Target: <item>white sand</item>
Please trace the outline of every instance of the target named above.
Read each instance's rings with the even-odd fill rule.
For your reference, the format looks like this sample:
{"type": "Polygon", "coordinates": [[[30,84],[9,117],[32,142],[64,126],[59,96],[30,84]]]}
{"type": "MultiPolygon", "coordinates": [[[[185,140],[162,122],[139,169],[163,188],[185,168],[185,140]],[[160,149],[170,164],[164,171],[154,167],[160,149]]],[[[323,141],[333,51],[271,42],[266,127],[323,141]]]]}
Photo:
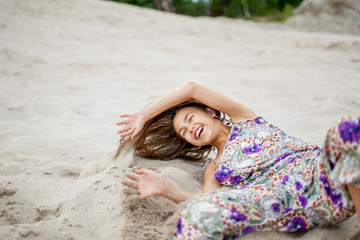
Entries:
{"type": "Polygon", "coordinates": [[[360,0],[303,0],[302,4],[294,10],[295,16],[293,16],[287,21],[286,25],[296,29],[312,32],[330,32],[360,35],[360,0]]]}
{"type": "MultiPolygon", "coordinates": [[[[116,149],[118,141],[116,122],[121,114],[137,110],[164,93],[188,81],[195,81],[217,90],[252,108],[257,113],[290,134],[321,146],[330,124],[343,114],[360,113],[360,37],[355,35],[318,32],[303,32],[276,24],[263,24],[227,19],[193,18],[104,1],[84,0],[80,1],[0,0],[0,147],[0,239],[167,239],[175,224],[178,211],[183,207],[160,198],[139,201],[134,193],[123,188],[119,181],[124,178],[124,171],[139,167],[153,168],[189,190],[198,193],[201,188],[201,176],[196,173],[199,168],[197,164],[180,160],[165,162],[127,157],[112,163],[107,163],[116,149]],[[88,165],[82,173],[83,178],[78,178],[83,168],[88,165]]],[[[336,227],[312,230],[295,239],[347,239],[360,229],[355,216],[336,227]]],[[[294,239],[296,235],[276,233],[252,233],[242,239],[294,239]]]]}

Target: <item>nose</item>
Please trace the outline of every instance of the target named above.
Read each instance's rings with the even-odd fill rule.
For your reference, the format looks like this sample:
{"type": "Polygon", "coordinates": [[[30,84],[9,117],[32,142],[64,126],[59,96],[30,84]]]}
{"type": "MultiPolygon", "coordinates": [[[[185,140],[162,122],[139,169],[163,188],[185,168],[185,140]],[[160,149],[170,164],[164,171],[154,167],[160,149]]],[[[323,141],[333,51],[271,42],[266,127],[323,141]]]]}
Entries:
{"type": "Polygon", "coordinates": [[[190,131],[193,132],[195,128],[195,126],[193,124],[190,128],[190,131]]]}
{"type": "Polygon", "coordinates": [[[193,132],[195,128],[195,126],[193,125],[188,124],[186,127],[187,131],[189,131],[190,133],[194,133],[193,132]]]}

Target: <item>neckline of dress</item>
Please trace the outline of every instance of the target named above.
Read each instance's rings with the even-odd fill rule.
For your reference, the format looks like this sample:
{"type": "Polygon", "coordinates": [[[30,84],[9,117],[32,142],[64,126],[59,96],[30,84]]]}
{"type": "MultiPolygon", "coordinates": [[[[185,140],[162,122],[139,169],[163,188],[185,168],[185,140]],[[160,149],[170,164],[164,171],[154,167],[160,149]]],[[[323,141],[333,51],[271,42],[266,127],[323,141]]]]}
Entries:
{"type": "Polygon", "coordinates": [[[251,121],[255,121],[257,119],[262,118],[262,116],[256,116],[255,118],[251,119],[243,120],[239,120],[235,122],[232,122],[232,125],[237,124],[243,124],[247,123],[251,121]]]}
{"type": "Polygon", "coordinates": [[[245,124],[249,122],[254,121],[257,119],[262,118],[261,116],[256,116],[256,117],[252,119],[243,120],[235,121],[237,122],[232,122],[232,124],[229,135],[228,135],[225,146],[224,147],[218,163],[215,163],[217,167],[217,168],[221,165],[219,165],[221,162],[222,157],[225,151],[228,146],[230,141],[229,141],[231,137],[233,134],[233,128],[237,125],[242,124],[240,125],[245,124]]]}

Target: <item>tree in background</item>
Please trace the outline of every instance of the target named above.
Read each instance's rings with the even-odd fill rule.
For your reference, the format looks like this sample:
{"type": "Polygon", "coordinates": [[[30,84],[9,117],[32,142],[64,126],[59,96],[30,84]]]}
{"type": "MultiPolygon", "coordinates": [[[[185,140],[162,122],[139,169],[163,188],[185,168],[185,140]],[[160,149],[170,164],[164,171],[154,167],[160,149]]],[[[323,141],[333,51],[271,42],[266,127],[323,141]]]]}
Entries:
{"type": "Polygon", "coordinates": [[[224,16],[232,18],[240,18],[260,20],[260,19],[265,18],[265,20],[272,20],[283,21],[287,19],[290,15],[292,10],[298,6],[303,0],[212,0],[215,1],[219,1],[220,3],[213,6],[217,7],[221,6],[221,10],[217,9],[218,10],[214,12],[221,12],[224,16]]]}
{"type": "Polygon", "coordinates": [[[166,11],[174,11],[175,13],[193,16],[223,16],[233,18],[241,18],[257,20],[284,21],[291,15],[292,10],[298,6],[303,0],[171,0],[163,0],[163,8],[161,8],[160,0],[114,0],[114,1],[132,4],[143,7],[162,9],[166,11]]]}

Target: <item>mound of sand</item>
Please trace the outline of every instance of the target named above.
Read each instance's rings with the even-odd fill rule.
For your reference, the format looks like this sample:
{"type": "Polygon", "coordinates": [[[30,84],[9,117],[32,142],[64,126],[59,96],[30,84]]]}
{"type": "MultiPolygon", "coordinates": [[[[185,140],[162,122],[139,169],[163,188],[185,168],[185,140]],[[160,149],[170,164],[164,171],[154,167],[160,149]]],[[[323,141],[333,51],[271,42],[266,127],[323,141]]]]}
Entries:
{"type": "MultiPolygon", "coordinates": [[[[360,37],[353,35],[330,34],[318,31],[310,33],[268,24],[227,19],[195,18],[160,12],[112,2],[91,0],[73,1],[14,0],[0,2],[0,83],[0,239],[168,239],[184,203],[178,205],[158,197],[140,201],[135,193],[121,185],[124,173],[142,167],[154,169],[189,191],[200,194],[202,178],[199,164],[180,160],[164,162],[124,156],[115,162],[110,161],[119,140],[116,123],[120,115],[137,110],[168,91],[188,81],[195,81],[218,91],[246,105],[290,134],[321,146],[329,126],[343,114],[358,113],[360,108],[359,82],[360,62],[360,37]]],[[[335,227],[312,230],[301,236],[278,233],[252,233],[242,239],[347,239],[357,231],[359,225],[355,216],[335,227]]]]}
{"type": "Polygon", "coordinates": [[[295,16],[289,18],[286,24],[292,28],[295,28],[301,30],[316,32],[332,32],[336,33],[360,35],[360,1],[356,0],[304,0],[298,8],[294,10],[295,16]]]}

